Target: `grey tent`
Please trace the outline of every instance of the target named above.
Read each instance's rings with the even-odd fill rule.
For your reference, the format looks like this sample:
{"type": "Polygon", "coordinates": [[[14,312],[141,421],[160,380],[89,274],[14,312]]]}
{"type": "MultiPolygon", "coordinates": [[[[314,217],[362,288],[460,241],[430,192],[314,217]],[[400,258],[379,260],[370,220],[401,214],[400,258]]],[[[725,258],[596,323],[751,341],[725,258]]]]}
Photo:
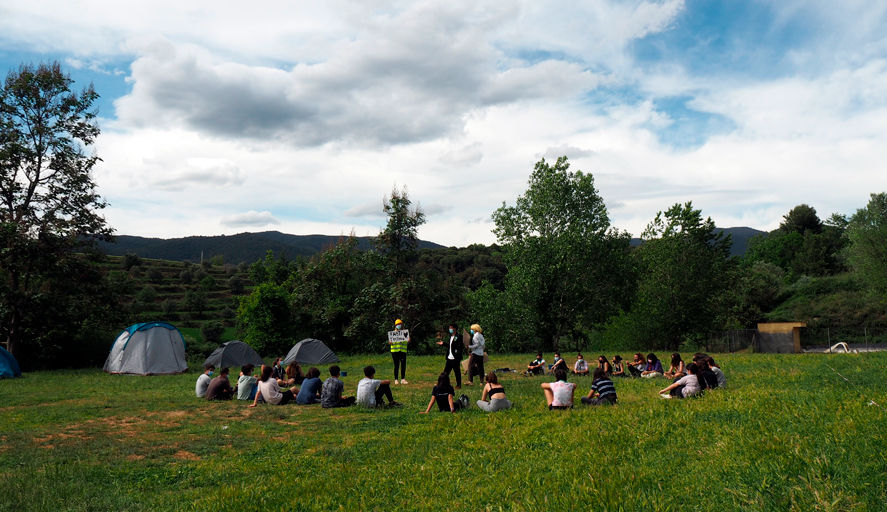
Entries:
{"type": "Polygon", "coordinates": [[[113,344],[103,369],[108,373],[145,375],[176,374],[187,371],[184,340],[177,328],[167,322],[150,322],[131,326],[120,333],[113,344]]]}
{"type": "Polygon", "coordinates": [[[224,343],[211,353],[209,357],[205,360],[204,365],[211,364],[218,368],[226,367],[235,368],[243,366],[250,363],[260,368],[264,362],[261,357],[247,344],[241,341],[237,340],[224,343]]]}
{"type": "Polygon", "coordinates": [[[316,339],[304,339],[292,347],[282,364],[287,365],[292,362],[295,361],[301,364],[329,364],[336,363],[340,361],[336,355],[321,341],[316,339]]]}

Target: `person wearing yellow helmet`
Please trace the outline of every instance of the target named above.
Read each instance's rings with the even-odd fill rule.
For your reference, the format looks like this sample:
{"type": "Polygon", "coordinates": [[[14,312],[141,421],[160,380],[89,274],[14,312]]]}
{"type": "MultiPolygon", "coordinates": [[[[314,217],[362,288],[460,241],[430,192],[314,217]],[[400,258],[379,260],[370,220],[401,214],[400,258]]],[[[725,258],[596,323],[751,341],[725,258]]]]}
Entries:
{"type": "MultiPolygon", "coordinates": [[[[406,339],[401,341],[393,341],[389,338],[390,349],[394,365],[394,385],[409,383],[405,380],[406,364],[407,346],[411,339],[408,334],[406,339]],[[400,381],[398,381],[398,369],[400,369],[400,381]]],[[[401,331],[404,327],[404,322],[400,319],[395,320],[395,331],[401,331]]]]}

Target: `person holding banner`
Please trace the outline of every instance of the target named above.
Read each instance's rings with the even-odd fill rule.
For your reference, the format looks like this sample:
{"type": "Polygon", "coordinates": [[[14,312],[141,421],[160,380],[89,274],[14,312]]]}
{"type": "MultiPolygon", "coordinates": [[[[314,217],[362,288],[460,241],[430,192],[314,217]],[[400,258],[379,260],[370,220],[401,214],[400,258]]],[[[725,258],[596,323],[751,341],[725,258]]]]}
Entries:
{"type": "Polygon", "coordinates": [[[485,375],[484,370],[484,358],[485,340],[482,334],[481,326],[474,323],[471,327],[471,332],[472,336],[471,343],[468,347],[471,353],[469,357],[468,370],[468,376],[469,378],[468,385],[473,385],[473,379],[475,374],[481,377],[485,375]]]}
{"type": "Polygon", "coordinates": [[[388,333],[388,341],[394,364],[394,384],[409,384],[405,379],[406,364],[407,345],[411,340],[408,331],[403,330],[403,322],[400,318],[395,321],[395,330],[388,333]],[[398,369],[400,366],[400,383],[398,380],[398,369]]]}

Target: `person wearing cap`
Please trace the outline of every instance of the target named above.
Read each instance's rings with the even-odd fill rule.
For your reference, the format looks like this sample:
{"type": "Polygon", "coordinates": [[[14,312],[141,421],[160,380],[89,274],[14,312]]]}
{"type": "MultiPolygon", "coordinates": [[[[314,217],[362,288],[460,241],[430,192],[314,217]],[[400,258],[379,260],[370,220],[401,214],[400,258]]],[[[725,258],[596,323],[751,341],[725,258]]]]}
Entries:
{"type": "MultiPolygon", "coordinates": [[[[394,385],[409,383],[405,380],[407,345],[412,339],[408,336],[406,340],[402,341],[388,341],[394,364],[394,385]],[[398,380],[398,369],[400,366],[400,383],[398,380]]],[[[397,319],[395,322],[395,330],[399,331],[403,329],[404,325],[402,319],[397,319]]]]}

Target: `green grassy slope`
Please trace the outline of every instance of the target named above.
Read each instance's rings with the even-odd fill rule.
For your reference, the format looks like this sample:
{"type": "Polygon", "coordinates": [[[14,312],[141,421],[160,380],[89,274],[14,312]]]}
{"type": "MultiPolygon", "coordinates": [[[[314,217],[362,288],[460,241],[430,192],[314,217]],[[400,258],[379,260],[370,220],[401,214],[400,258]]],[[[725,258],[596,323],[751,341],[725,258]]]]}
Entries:
{"type": "MultiPolygon", "coordinates": [[[[422,415],[443,357],[409,357],[409,386],[394,387],[395,398],[407,406],[396,410],[324,410],[317,406],[261,406],[251,410],[243,402],[211,403],[193,397],[195,373],[168,377],[111,376],[94,370],[35,373],[0,383],[0,510],[572,510],[773,510],[883,510],[887,502],[885,410],[869,401],[887,402],[887,383],[882,379],[887,353],[860,355],[718,355],[730,387],[693,400],[661,400],[655,395],[665,381],[618,380],[619,406],[548,412],[539,386],[546,378],[506,374],[502,380],[514,409],[490,415],[473,408],[463,413],[422,415]],[[830,366],[851,380],[844,381],[830,366]]],[[[346,393],[353,393],[361,366],[375,364],[381,378],[390,378],[391,359],[381,355],[344,359],[346,393]]],[[[491,367],[522,367],[531,356],[493,356],[491,367]]],[[[581,393],[588,393],[590,378],[576,379],[581,393]]],[[[474,401],[480,389],[464,388],[474,401]]]]}

